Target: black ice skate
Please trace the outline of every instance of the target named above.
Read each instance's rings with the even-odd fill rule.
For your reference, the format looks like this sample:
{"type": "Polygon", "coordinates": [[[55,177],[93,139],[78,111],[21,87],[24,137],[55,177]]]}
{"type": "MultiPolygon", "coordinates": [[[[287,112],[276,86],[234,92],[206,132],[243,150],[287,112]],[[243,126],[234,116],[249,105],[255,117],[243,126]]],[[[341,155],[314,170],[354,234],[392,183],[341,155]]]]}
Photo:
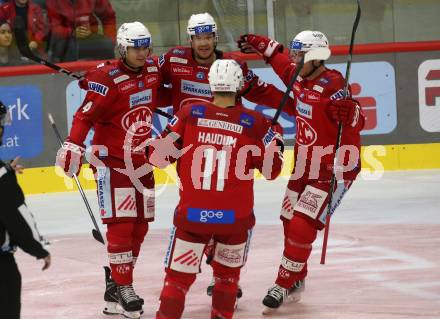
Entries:
{"type": "Polygon", "coordinates": [[[123,285],[121,286],[117,286],[117,293],[119,302],[117,307],[121,312],[126,318],[136,319],[140,318],[141,312],[142,310],[143,300],[137,296],[134,290],[132,285],[123,285]]]}
{"type": "MultiPolygon", "coordinates": [[[[107,315],[112,315],[123,314],[123,309],[120,307],[118,307],[119,300],[117,290],[117,286],[111,276],[111,270],[108,266],[104,266],[105,274],[105,281],[106,287],[104,295],[105,307],[102,312],[107,315]]],[[[137,295],[142,305],[144,304],[144,300],[137,295]]],[[[143,309],[141,309],[140,314],[143,314],[143,309]]]]}
{"type": "MultiPolygon", "coordinates": [[[[211,282],[207,288],[207,294],[208,296],[212,296],[213,288],[214,288],[215,280],[216,279],[212,278],[211,282]]],[[[237,293],[237,299],[241,298],[243,294],[242,289],[239,285],[237,293]]]]}
{"type": "Polygon", "coordinates": [[[289,295],[289,289],[284,288],[276,284],[274,286],[269,289],[267,294],[264,298],[262,302],[265,307],[267,307],[263,310],[263,314],[267,314],[273,311],[278,309],[283,303],[285,301],[286,301],[289,295]]]}

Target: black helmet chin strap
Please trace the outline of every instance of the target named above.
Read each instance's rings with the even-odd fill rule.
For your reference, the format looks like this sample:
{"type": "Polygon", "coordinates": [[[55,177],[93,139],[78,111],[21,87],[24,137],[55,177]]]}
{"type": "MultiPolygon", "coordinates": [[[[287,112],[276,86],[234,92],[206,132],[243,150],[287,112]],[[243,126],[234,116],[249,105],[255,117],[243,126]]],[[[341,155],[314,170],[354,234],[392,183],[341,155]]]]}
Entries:
{"type": "Polygon", "coordinates": [[[307,78],[313,74],[320,66],[324,64],[324,61],[322,60],[313,60],[312,63],[312,68],[313,66],[312,70],[303,76],[301,77],[306,78],[307,78]],[[319,61],[319,62],[318,66],[315,65],[315,61],[319,61]]]}

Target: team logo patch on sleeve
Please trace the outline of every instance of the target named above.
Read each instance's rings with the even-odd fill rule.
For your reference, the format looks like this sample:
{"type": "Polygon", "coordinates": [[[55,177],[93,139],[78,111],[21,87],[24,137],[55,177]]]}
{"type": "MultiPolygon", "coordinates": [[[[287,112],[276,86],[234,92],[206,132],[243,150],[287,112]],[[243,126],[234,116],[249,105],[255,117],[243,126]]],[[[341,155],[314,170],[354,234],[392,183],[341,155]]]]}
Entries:
{"type": "Polygon", "coordinates": [[[338,90],[337,92],[330,96],[330,99],[333,100],[339,100],[344,98],[344,94],[342,89],[338,90]]]}
{"type": "Polygon", "coordinates": [[[102,84],[95,82],[90,81],[89,83],[88,81],[88,90],[99,94],[103,96],[106,96],[108,92],[109,88],[106,86],[102,84]]]}
{"type": "Polygon", "coordinates": [[[179,120],[177,116],[175,114],[172,119],[171,117],[170,121],[169,119],[169,124],[171,127],[175,126],[175,125],[178,121],[179,120]]]}
{"type": "Polygon", "coordinates": [[[245,81],[247,82],[251,81],[254,77],[255,76],[253,71],[252,70],[248,70],[247,74],[245,76],[245,81]]]}
{"type": "Polygon", "coordinates": [[[266,148],[275,138],[277,134],[274,130],[270,127],[267,132],[264,136],[263,139],[263,143],[266,148]]]}
{"type": "Polygon", "coordinates": [[[204,117],[205,115],[205,111],[206,107],[203,105],[193,105],[191,111],[191,116],[196,117],[204,117]]]}
{"type": "Polygon", "coordinates": [[[253,125],[255,120],[254,117],[248,114],[244,113],[243,112],[240,116],[240,124],[244,127],[251,128],[253,125]]]}
{"type": "Polygon", "coordinates": [[[165,54],[163,54],[159,57],[158,61],[159,67],[162,67],[165,62],[165,54]]]}

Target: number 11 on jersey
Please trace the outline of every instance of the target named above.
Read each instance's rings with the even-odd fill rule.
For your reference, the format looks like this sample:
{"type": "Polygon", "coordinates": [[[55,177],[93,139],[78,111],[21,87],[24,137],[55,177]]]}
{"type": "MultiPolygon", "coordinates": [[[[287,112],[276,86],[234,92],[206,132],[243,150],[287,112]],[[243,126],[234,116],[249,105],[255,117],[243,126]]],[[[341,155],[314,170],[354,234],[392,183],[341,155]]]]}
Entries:
{"type": "Polygon", "coordinates": [[[203,178],[202,189],[205,190],[211,190],[211,178],[213,174],[213,168],[216,168],[217,172],[217,180],[216,191],[224,191],[224,185],[226,166],[226,160],[227,154],[225,150],[221,150],[219,151],[212,148],[208,148],[203,151],[203,156],[205,160],[205,163],[202,178],[203,178]],[[214,166],[214,160],[217,161],[214,166]]]}

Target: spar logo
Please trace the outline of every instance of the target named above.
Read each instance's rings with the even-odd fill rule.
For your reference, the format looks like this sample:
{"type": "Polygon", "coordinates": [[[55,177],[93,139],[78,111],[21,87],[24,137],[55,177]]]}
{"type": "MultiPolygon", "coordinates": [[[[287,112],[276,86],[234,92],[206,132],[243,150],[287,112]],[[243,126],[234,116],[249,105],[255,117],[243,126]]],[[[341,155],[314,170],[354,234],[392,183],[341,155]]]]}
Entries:
{"type": "Polygon", "coordinates": [[[129,133],[133,135],[138,137],[147,135],[150,133],[152,124],[152,112],[148,107],[142,106],[134,109],[124,115],[121,121],[122,127],[129,133]]]}
{"type": "Polygon", "coordinates": [[[435,60],[429,60],[425,61],[420,65],[418,70],[419,98],[419,105],[420,125],[425,131],[432,132],[440,132],[440,59],[435,60]]]}

